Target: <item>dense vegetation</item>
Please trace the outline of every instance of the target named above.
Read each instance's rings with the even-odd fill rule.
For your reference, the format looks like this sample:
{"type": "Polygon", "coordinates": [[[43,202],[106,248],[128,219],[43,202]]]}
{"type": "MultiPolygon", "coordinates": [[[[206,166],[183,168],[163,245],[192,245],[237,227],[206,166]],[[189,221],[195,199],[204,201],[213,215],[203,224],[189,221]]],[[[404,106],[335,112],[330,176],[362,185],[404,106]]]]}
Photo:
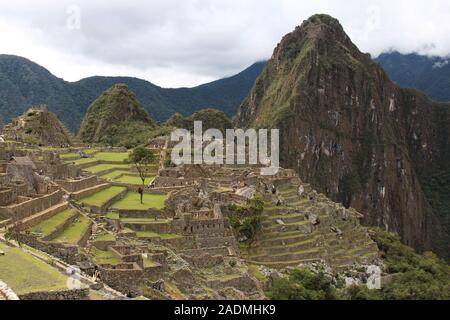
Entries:
{"type": "Polygon", "coordinates": [[[331,300],[339,299],[358,300],[429,300],[450,299],[450,267],[430,251],[423,254],[418,254],[411,248],[402,244],[398,236],[375,228],[371,233],[383,255],[383,261],[386,273],[393,275],[393,280],[380,290],[369,290],[365,285],[345,287],[343,282],[333,278],[321,271],[313,272],[307,269],[296,269],[289,276],[275,280],[273,285],[268,295],[271,299],[294,300],[320,300],[324,299],[331,300]]]}
{"type": "Polygon", "coordinates": [[[7,55],[0,55],[0,117],[4,122],[8,122],[25,111],[32,105],[46,104],[72,132],[76,132],[89,105],[103,92],[115,84],[124,82],[133,91],[151,117],[159,121],[164,121],[177,111],[186,116],[206,107],[216,108],[222,110],[230,117],[236,113],[241,102],[247,94],[263,67],[265,63],[256,63],[237,75],[192,88],[171,89],[158,87],[147,81],[129,77],[91,77],[76,82],[70,83],[56,77],[44,68],[24,58],[7,55]]]}
{"type": "Polygon", "coordinates": [[[181,128],[193,131],[195,121],[201,121],[203,131],[213,128],[221,130],[224,135],[225,133],[225,129],[233,129],[233,125],[232,120],[227,117],[225,113],[219,110],[213,109],[205,109],[198,111],[187,117],[183,117],[181,114],[177,113],[173,114],[165,124],[167,126],[175,128],[181,128]]]}
{"type": "Polygon", "coordinates": [[[257,196],[252,199],[244,206],[240,206],[233,203],[228,206],[228,210],[231,212],[229,216],[231,224],[238,237],[245,239],[247,242],[252,243],[255,239],[256,236],[262,227],[262,213],[264,209],[264,203],[260,197],[257,196]]]}
{"type": "Polygon", "coordinates": [[[91,104],[85,116],[81,125],[79,135],[82,141],[88,143],[98,143],[102,142],[111,145],[120,145],[129,144],[128,148],[133,145],[146,142],[141,140],[146,139],[150,133],[151,129],[155,127],[153,120],[149,117],[142,106],[137,100],[133,92],[131,92],[125,84],[119,84],[112,87],[106,91],[91,104]]]}
{"type": "Polygon", "coordinates": [[[416,88],[424,92],[436,101],[446,102],[450,101],[450,59],[435,57],[430,57],[413,54],[403,55],[397,52],[383,53],[375,60],[380,63],[391,79],[404,87],[409,87],[416,88]]]}

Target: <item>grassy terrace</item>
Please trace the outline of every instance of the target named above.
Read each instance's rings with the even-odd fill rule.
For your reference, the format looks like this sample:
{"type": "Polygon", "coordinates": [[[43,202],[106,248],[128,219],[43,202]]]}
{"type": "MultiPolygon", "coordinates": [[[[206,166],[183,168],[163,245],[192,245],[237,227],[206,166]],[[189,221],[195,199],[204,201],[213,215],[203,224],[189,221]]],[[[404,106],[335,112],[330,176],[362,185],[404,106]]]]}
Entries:
{"type": "MultiPolygon", "coordinates": [[[[115,181],[128,184],[141,185],[142,183],[142,181],[140,177],[138,176],[128,175],[124,175],[119,178],[113,180],[115,181]]],[[[146,184],[150,183],[154,177],[155,176],[151,176],[147,178],[146,177],[145,182],[146,184]]]]}
{"type": "Polygon", "coordinates": [[[94,240],[97,241],[115,241],[115,239],[114,235],[104,232],[106,233],[99,234],[96,236],[94,240]]]}
{"type": "Polygon", "coordinates": [[[56,290],[67,290],[67,277],[61,274],[50,266],[18,248],[12,248],[0,242],[0,250],[5,252],[5,256],[0,256],[0,278],[11,287],[16,294],[24,294],[34,292],[56,290]]]}
{"type": "Polygon", "coordinates": [[[97,263],[100,264],[108,264],[115,265],[120,263],[120,260],[113,252],[109,251],[103,251],[96,248],[95,249],[94,254],[94,258],[97,263]]]}
{"type": "MultiPolygon", "coordinates": [[[[128,152],[97,152],[97,150],[93,149],[88,149],[90,150],[85,150],[83,151],[87,154],[91,154],[93,156],[90,158],[81,158],[74,161],[77,163],[81,163],[90,162],[87,160],[94,161],[101,160],[105,161],[116,162],[124,162],[127,160],[128,156],[128,152]]],[[[76,152],[71,152],[67,153],[64,153],[59,156],[63,159],[78,156],[80,155],[76,152]]]]}
{"type": "Polygon", "coordinates": [[[79,156],[79,154],[77,153],[67,153],[63,154],[60,154],[60,158],[63,159],[65,159],[79,156]]]}
{"type": "Polygon", "coordinates": [[[93,162],[97,161],[96,159],[92,158],[79,158],[81,159],[71,160],[67,161],[71,163],[72,163],[72,162],[77,165],[79,165],[93,162]]]}
{"type": "Polygon", "coordinates": [[[106,179],[113,179],[117,177],[122,174],[131,174],[131,171],[121,170],[116,170],[109,173],[102,175],[101,178],[106,179]]]}
{"type": "Polygon", "coordinates": [[[127,189],[125,187],[113,186],[108,188],[107,188],[100,191],[90,196],[80,199],[79,202],[81,202],[87,205],[96,206],[100,206],[104,204],[109,200],[115,196],[127,189]]]}
{"type": "Polygon", "coordinates": [[[70,218],[77,214],[78,214],[76,210],[72,209],[67,209],[46,220],[31,228],[30,231],[34,233],[42,234],[42,236],[46,236],[50,234],[54,231],[55,231],[57,227],[61,225],[70,218]]]}
{"type": "Polygon", "coordinates": [[[164,209],[164,202],[168,195],[150,194],[144,194],[143,199],[143,204],[140,203],[140,196],[137,192],[133,192],[129,191],[124,198],[113,204],[112,208],[119,209],[144,210],[151,208],[156,209],[164,209]]]}
{"type": "Polygon", "coordinates": [[[119,218],[119,213],[117,212],[109,212],[106,214],[106,218],[113,220],[118,220],[119,218]]]}
{"type": "Polygon", "coordinates": [[[93,173],[97,173],[103,171],[111,169],[129,169],[131,165],[127,164],[99,164],[83,169],[85,170],[93,173]]]}
{"type": "Polygon", "coordinates": [[[137,237],[142,238],[155,238],[159,237],[159,238],[168,240],[171,239],[176,239],[181,238],[181,236],[176,234],[161,234],[149,231],[137,231],[136,234],[137,237]]]}
{"type": "Polygon", "coordinates": [[[125,218],[121,219],[121,222],[131,224],[164,224],[169,222],[169,220],[167,219],[163,219],[145,218],[125,218]]]}
{"type": "Polygon", "coordinates": [[[77,219],[62,232],[59,236],[52,240],[52,242],[61,242],[71,244],[77,244],[78,242],[84,235],[87,231],[89,226],[90,220],[86,217],[84,215],[80,215],[77,219]]]}
{"type": "Polygon", "coordinates": [[[99,152],[94,155],[94,159],[99,160],[114,162],[125,162],[128,158],[128,152],[120,152],[122,153],[116,152],[99,152]]]}

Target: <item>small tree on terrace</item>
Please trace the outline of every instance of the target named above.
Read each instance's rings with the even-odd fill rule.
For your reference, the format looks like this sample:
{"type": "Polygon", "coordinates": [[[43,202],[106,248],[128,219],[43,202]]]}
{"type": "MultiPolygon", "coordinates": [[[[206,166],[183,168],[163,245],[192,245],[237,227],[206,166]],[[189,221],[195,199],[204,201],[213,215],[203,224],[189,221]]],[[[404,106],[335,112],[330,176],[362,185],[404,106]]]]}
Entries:
{"type": "Polygon", "coordinates": [[[143,204],[143,193],[145,186],[145,180],[149,177],[150,171],[150,166],[156,159],[156,157],[152,151],[148,149],[143,146],[139,146],[134,148],[129,157],[129,162],[133,163],[142,181],[142,187],[139,191],[141,204],[143,204]]]}

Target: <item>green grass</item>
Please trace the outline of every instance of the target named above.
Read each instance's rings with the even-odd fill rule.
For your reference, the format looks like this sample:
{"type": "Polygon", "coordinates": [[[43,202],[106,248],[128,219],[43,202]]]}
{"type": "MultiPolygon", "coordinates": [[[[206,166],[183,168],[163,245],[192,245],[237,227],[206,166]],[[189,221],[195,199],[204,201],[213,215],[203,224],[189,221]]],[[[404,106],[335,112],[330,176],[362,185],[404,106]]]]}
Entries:
{"type": "Polygon", "coordinates": [[[126,164],[99,164],[83,169],[90,172],[95,173],[111,169],[126,169],[130,168],[130,165],[126,164]]]}
{"type": "Polygon", "coordinates": [[[130,171],[120,170],[116,170],[109,173],[102,175],[101,178],[106,179],[113,179],[117,177],[122,174],[129,174],[132,172],[130,171]]]}
{"type": "Polygon", "coordinates": [[[167,219],[163,219],[145,218],[125,218],[121,219],[121,222],[131,224],[155,224],[168,223],[169,220],[167,219]]]}
{"type": "Polygon", "coordinates": [[[249,273],[255,277],[258,280],[262,282],[263,282],[268,279],[266,277],[263,273],[262,273],[258,267],[259,266],[253,265],[248,265],[248,269],[249,273]]]}
{"type": "Polygon", "coordinates": [[[153,261],[149,259],[143,259],[143,262],[144,268],[148,268],[157,266],[159,264],[157,264],[153,261]]]}
{"type": "Polygon", "coordinates": [[[0,242],[0,250],[4,251],[5,255],[0,257],[0,279],[9,285],[16,294],[24,294],[32,292],[66,290],[67,288],[67,277],[63,275],[53,268],[29,254],[24,252],[20,249],[10,247],[0,242]]]}
{"type": "Polygon", "coordinates": [[[60,154],[60,158],[63,159],[75,157],[79,156],[79,154],[77,153],[67,153],[63,154],[60,154]]]}
{"type": "Polygon", "coordinates": [[[125,162],[128,158],[129,155],[128,152],[100,152],[94,155],[94,159],[101,160],[115,162],[125,162]]]}
{"type": "Polygon", "coordinates": [[[106,214],[106,218],[113,220],[118,220],[119,218],[119,213],[117,212],[109,212],[106,214]]]}
{"type": "Polygon", "coordinates": [[[68,160],[68,162],[72,163],[72,162],[76,164],[77,165],[79,165],[93,162],[97,161],[96,159],[92,158],[79,158],[81,159],[72,160],[68,160]]]}
{"type": "Polygon", "coordinates": [[[97,152],[100,150],[94,149],[83,149],[82,151],[87,154],[92,154],[97,152]]]}
{"type": "Polygon", "coordinates": [[[109,233],[103,233],[101,234],[100,234],[95,237],[95,241],[115,241],[115,239],[114,235],[113,235],[109,233]]]}
{"type": "Polygon", "coordinates": [[[136,192],[128,192],[124,198],[113,204],[112,208],[120,209],[143,210],[151,208],[160,209],[164,208],[164,202],[168,195],[150,194],[144,194],[143,199],[143,204],[140,203],[140,195],[136,192]]]}
{"type": "Polygon", "coordinates": [[[72,216],[77,214],[77,211],[73,209],[67,209],[44,221],[35,226],[30,229],[31,232],[36,233],[42,234],[42,236],[46,236],[56,230],[56,228],[62,224],[72,216]]]}
{"type": "Polygon", "coordinates": [[[159,237],[159,234],[151,231],[137,231],[136,234],[137,237],[142,238],[148,238],[159,237]]]}
{"type": "Polygon", "coordinates": [[[109,251],[104,251],[97,249],[95,249],[94,256],[95,261],[99,264],[108,264],[115,265],[120,263],[121,262],[120,260],[113,252],[109,251]]]}
{"type": "Polygon", "coordinates": [[[80,215],[77,219],[62,232],[59,236],[52,240],[52,242],[59,242],[71,244],[77,244],[78,242],[84,235],[87,231],[90,223],[89,219],[83,215],[80,215]]]}
{"type": "MultiPolygon", "coordinates": [[[[115,181],[128,184],[141,185],[142,183],[141,177],[137,176],[128,175],[124,175],[121,177],[113,180],[115,181]]],[[[154,177],[155,176],[150,176],[145,179],[145,183],[147,184],[151,182],[154,177]]]]}
{"type": "Polygon", "coordinates": [[[87,197],[81,199],[78,201],[87,205],[96,206],[100,206],[106,203],[106,202],[126,189],[125,187],[114,186],[107,188],[87,197]]]}

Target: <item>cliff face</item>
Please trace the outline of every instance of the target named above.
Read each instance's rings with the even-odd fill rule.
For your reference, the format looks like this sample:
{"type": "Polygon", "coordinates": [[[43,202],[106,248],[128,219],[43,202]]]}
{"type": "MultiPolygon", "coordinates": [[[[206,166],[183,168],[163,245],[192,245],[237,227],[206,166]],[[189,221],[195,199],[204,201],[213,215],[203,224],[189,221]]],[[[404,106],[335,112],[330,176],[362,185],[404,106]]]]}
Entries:
{"type": "Polygon", "coordinates": [[[122,84],[117,84],[106,91],[93,102],[88,109],[81,125],[79,135],[82,141],[89,143],[96,143],[101,142],[120,129],[121,126],[129,126],[138,123],[145,127],[150,128],[155,126],[154,122],[147,114],[142,106],[137,100],[134,94],[130,91],[126,85],[122,84]]]}
{"type": "Polygon", "coordinates": [[[369,55],[361,53],[348,37],[337,20],[325,15],[317,15],[312,17],[283,38],[276,48],[271,59],[242,104],[235,121],[238,127],[259,127],[280,128],[281,150],[280,158],[283,166],[297,170],[303,179],[328,196],[365,214],[364,222],[398,232],[405,243],[420,249],[432,248],[442,254],[448,254],[448,221],[450,214],[444,205],[440,210],[430,205],[430,196],[442,193],[442,189],[429,186],[426,181],[428,177],[450,172],[450,148],[448,139],[450,131],[450,105],[433,102],[418,91],[400,88],[391,81],[381,67],[370,59],[369,55]]]}

